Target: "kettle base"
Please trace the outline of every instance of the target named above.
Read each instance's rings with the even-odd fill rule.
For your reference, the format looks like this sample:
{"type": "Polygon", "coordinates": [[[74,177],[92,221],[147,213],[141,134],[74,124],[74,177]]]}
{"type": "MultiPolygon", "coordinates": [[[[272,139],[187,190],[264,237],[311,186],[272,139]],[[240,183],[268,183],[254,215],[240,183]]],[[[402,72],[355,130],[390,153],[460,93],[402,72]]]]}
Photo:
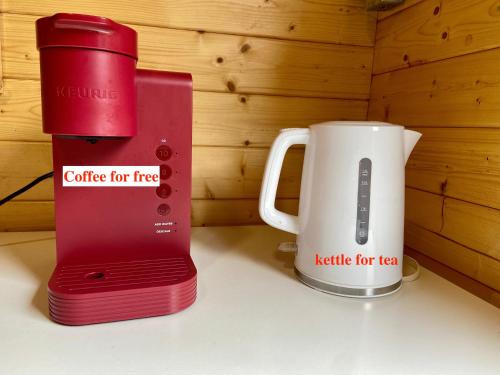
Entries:
{"type": "Polygon", "coordinates": [[[300,281],[306,285],[312,288],[322,292],[348,297],[366,298],[383,296],[394,293],[401,288],[402,280],[388,286],[375,288],[353,288],[335,285],[316,280],[302,273],[296,268],[294,268],[295,273],[300,281]]]}

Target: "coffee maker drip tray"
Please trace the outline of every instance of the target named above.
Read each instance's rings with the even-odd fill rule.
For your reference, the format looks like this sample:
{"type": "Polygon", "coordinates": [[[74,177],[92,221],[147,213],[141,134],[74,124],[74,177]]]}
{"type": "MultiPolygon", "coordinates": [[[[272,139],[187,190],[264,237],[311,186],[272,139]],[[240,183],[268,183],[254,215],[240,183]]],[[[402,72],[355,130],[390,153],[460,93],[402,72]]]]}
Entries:
{"type": "Polygon", "coordinates": [[[196,297],[196,269],[189,255],[180,255],[165,258],[122,261],[103,263],[81,264],[58,264],[49,282],[49,307],[51,319],[59,323],[69,325],[79,325],[97,323],[171,314],[184,309],[191,305],[196,297]]]}

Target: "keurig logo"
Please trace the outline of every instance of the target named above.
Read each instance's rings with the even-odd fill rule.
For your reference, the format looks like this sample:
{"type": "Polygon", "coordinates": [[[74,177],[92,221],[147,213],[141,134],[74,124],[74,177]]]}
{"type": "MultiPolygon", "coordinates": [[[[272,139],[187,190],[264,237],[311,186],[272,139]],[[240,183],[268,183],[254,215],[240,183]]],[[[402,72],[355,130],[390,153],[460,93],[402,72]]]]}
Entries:
{"type": "Polygon", "coordinates": [[[69,98],[92,99],[117,99],[118,95],[117,91],[105,89],[87,87],[73,86],[56,86],[56,95],[59,97],[69,98]]]}

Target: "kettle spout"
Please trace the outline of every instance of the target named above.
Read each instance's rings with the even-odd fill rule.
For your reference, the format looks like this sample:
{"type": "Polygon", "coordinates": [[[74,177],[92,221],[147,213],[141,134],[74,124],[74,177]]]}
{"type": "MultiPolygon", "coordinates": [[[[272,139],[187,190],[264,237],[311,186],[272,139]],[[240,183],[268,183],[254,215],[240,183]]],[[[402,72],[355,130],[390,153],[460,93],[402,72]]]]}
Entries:
{"type": "Polygon", "coordinates": [[[412,151],[414,147],[422,135],[421,133],[414,131],[405,129],[404,132],[404,147],[405,163],[407,162],[412,151]]]}

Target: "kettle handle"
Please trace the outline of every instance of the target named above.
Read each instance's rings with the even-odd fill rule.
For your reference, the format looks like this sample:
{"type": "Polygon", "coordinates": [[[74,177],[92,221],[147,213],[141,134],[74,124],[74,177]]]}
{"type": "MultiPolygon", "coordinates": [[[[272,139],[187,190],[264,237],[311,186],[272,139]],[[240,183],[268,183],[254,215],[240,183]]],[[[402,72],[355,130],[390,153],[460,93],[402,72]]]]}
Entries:
{"type": "Polygon", "coordinates": [[[298,216],[291,215],[275,209],[275,203],[278,184],[284,158],[287,151],[291,146],[298,144],[308,144],[310,136],[310,130],[307,128],[294,128],[292,129],[283,129],[273,143],[268,157],[264,173],[260,196],[259,207],[259,212],[262,219],[268,224],[274,227],[291,233],[298,234],[299,228],[298,216]]]}

